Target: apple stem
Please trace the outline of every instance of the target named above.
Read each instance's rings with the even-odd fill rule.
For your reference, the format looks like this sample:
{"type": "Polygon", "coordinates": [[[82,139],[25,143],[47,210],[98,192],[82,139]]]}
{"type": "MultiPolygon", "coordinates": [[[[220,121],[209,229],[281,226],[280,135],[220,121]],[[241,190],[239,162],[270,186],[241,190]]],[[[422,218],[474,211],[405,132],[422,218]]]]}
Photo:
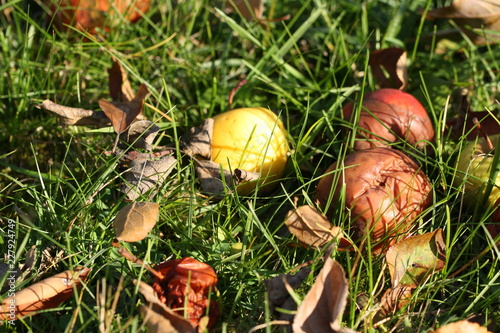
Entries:
{"type": "Polygon", "coordinates": [[[484,130],[476,117],[475,116],[472,120],[474,124],[477,128],[480,133],[484,136],[487,143],[488,147],[491,153],[494,149],[494,144],[493,146],[492,142],[487,134],[484,130]]]}

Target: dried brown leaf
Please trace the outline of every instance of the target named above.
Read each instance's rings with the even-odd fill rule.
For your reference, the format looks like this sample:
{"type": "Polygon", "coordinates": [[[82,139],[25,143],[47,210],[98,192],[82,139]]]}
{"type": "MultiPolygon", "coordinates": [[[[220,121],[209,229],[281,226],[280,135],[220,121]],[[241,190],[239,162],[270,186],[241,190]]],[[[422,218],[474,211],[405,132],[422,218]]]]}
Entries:
{"type": "Polygon", "coordinates": [[[53,113],[60,117],[62,124],[68,126],[74,125],[77,126],[89,126],[104,127],[110,125],[110,120],[106,116],[104,112],[96,111],[89,110],[80,108],[76,108],[60,105],[49,100],[46,100],[39,104],[35,106],[40,109],[44,109],[53,113]]]}
{"type": "Polygon", "coordinates": [[[152,202],[135,202],[122,208],[117,214],[113,223],[116,239],[128,242],[135,242],[144,239],[155,225],[158,219],[159,213],[159,204],[152,202]]]}
{"type": "Polygon", "coordinates": [[[432,332],[435,333],[492,333],[485,327],[480,326],[478,323],[473,323],[466,320],[463,320],[445,325],[432,332]]]}
{"type": "Polygon", "coordinates": [[[411,299],[414,288],[412,287],[403,286],[399,285],[399,286],[393,288],[389,288],[384,294],[381,299],[380,304],[380,310],[376,312],[373,321],[377,323],[384,320],[385,318],[393,316],[400,310],[404,308],[408,304],[411,299]]]}
{"type": "Polygon", "coordinates": [[[307,267],[305,267],[296,274],[283,274],[264,281],[268,295],[270,306],[271,304],[271,310],[277,318],[279,320],[286,320],[291,322],[293,318],[293,314],[281,311],[277,311],[277,308],[292,311],[296,309],[296,305],[295,301],[288,291],[287,284],[289,288],[294,289],[298,288],[304,279],[310,274],[311,270],[307,267]]]}
{"type": "Polygon", "coordinates": [[[142,306],[140,309],[145,321],[146,325],[151,332],[164,333],[177,333],[175,332],[184,333],[194,333],[197,331],[190,322],[169,308],[158,299],[153,288],[144,282],[140,281],[134,280],[134,284],[139,284],[139,291],[145,298],[149,306],[142,306]]]}
{"type": "Polygon", "coordinates": [[[262,18],[264,10],[264,4],[262,0],[228,0],[226,3],[226,12],[236,12],[241,14],[245,18],[249,20],[260,19],[262,18]]]}
{"type": "Polygon", "coordinates": [[[17,292],[12,296],[4,299],[0,305],[0,320],[13,320],[30,315],[34,315],[38,311],[53,308],[70,298],[73,294],[75,288],[81,286],[82,281],[85,280],[90,271],[89,267],[79,267],[74,269],[62,272],[38,282],[17,292]],[[11,310],[13,306],[14,311],[11,310]]]}
{"type": "Polygon", "coordinates": [[[347,302],[348,290],[348,285],[344,270],[340,264],[328,257],[314,284],[299,307],[296,314],[293,325],[293,329],[294,333],[333,332],[337,333],[341,328],[339,317],[343,314],[347,302]]]}
{"type": "MultiPolygon", "coordinates": [[[[136,200],[149,191],[162,185],[165,180],[175,167],[177,161],[172,155],[166,155],[155,159],[145,158],[140,158],[132,160],[130,164],[130,168],[125,177],[126,182],[120,190],[127,195],[127,199],[132,201],[136,200]]],[[[152,191],[151,196],[154,195],[156,191],[152,191]]]]}
{"type": "Polygon", "coordinates": [[[484,37],[482,29],[496,31],[500,31],[500,5],[497,1],[485,0],[454,0],[451,6],[444,7],[429,11],[427,14],[427,19],[448,18],[453,19],[456,23],[472,41],[478,44],[482,44],[496,42],[500,41],[500,35],[486,32],[484,37]]]}
{"type": "Polygon", "coordinates": [[[395,47],[388,48],[374,51],[370,54],[369,64],[375,76],[380,82],[381,88],[393,88],[403,90],[408,83],[407,62],[407,54],[404,49],[395,47]],[[388,77],[386,76],[385,72],[387,73],[388,77]]]}
{"type": "Polygon", "coordinates": [[[314,248],[320,248],[334,240],[338,240],[341,248],[349,247],[349,242],[344,237],[341,228],[335,226],[322,214],[315,208],[307,205],[306,205],[293,210],[289,211],[285,220],[285,224],[289,230],[301,243],[314,248]]]}
{"type": "Polygon", "coordinates": [[[142,112],[144,101],[149,92],[147,87],[145,84],[141,84],[136,95],[131,101],[120,103],[121,102],[112,103],[103,99],[99,100],[99,105],[110,120],[114,129],[117,134],[123,133],[132,123],[138,116],[142,112]]]}
{"type": "Polygon", "coordinates": [[[134,92],[128,79],[128,76],[126,72],[122,67],[118,61],[114,60],[111,68],[108,70],[110,95],[113,100],[117,102],[126,102],[131,101],[134,97],[134,92]]]}
{"type": "Polygon", "coordinates": [[[442,229],[438,229],[433,232],[410,237],[401,241],[390,247],[386,254],[386,258],[390,273],[393,287],[402,286],[416,288],[425,279],[432,274],[439,271],[444,267],[446,260],[446,252],[442,229]]]}
{"type": "Polygon", "coordinates": [[[160,129],[156,124],[149,120],[139,120],[132,123],[125,133],[126,142],[134,148],[137,149],[151,150],[153,142],[156,136],[160,129]]]}
{"type": "Polygon", "coordinates": [[[195,170],[200,181],[201,186],[203,191],[215,197],[219,196],[223,193],[225,189],[231,189],[233,185],[233,175],[229,172],[225,170],[221,170],[221,166],[213,161],[203,160],[195,160],[195,170]],[[224,182],[222,179],[222,172],[224,176],[224,182]]]}
{"type": "Polygon", "coordinates": [[[208,118],[199,126],[190,128],[190,130],[184,134],[180,142],[182,151],[189,156],[193,157],[200,156],[207,159],[211,159],[211,142],[213,130],[213,126],[214,122],[213,118],[208,118]]]}

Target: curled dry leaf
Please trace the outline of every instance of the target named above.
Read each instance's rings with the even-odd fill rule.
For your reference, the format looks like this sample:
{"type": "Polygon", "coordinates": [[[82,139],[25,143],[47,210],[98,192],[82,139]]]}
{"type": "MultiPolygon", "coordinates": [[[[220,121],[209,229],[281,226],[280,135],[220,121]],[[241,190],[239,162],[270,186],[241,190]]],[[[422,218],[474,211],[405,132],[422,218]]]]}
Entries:
{"type": "Polygon", "coordinates": [[[434,232],[413,236],[405,239],[390,247],[386,254],[386,258],[390,273],[393,287],[400,286],[405,286],[415,288],[429,276],[434,273],[439,271],[445,266],[446,260],[446,252],[442,229],[438,229],[434,232]]]}
{"type": "Polygon", "coordinates": [[[350,243],[343,235],[342,229],[331,224],[328,219],[315,208],[307,205],[289,211],[285,220],[285,224],[289,230],[301,243],[314,248],[320,248],[335,240],[339,242],[339,248],[345,248],[349,247],[350,243]]]}
{"type": "Polygon", "coordinates": [[[49,100],[46,100],[39,104],[35,106],[40,109],[44,109],[55,114],[60,117],[60,119],[63,125],[69,126],[73,125],[78,126],[91,126],[102,127],[109,126],[110,122],[109,118],[102,112],[94,111],[80,108],[76,108],[60,105],[49,100]]]}
{"type": "Polygon", "coordinates": [[[293,333],[333,332],[336,333],[341,331],[341,323],[339,319],[343,313],[347,303],[348,289],[348,285],[344,270],[340,264],[328,257],[314,284],[305,297],[298,309],[293,324],[293,333]]]}
{"type": "Polygon", "coordinates": [[[446,121],[446,127],[450,130],[451,135],[458,139],[466,136],[467,140],[474,140],[485,135],[494,135],[500,133],[500,116],[498,112],[484,111],[472,111],[468,98],[469,89],[459,88],[454,91],[451,96],[453,111],[458,115],[446,121]]]}
{"type": "MultiPolygon", "coordinates": [[[[127,199],[131,201],[136,200],[149,191],[158,188],[165,180],[174,168],[177,162],[177,161],[172,155],[165,155],[157,158],[152,158],[148,157],[135,159],[130,162],[130,168],[125,177],[126,183],[122,186],[121,191],[127,195],[127,199]]],[[[151,196],[155,195],[156,189],[151,195],[151,196]]],[[[151,154],[145,154],[149,156],[151,154]]]]}
{"type": "Polygon", "coordinates": [[[311,271],[307,266],[295,274],[283,274],[264,281],[268,295],[272,313],[279,320],[285,320],[291,322],[294,316],[290,312],[296,309],[296,302],[290,294],[287,288],[294,289],[298,288],[303,281],[307,278],[311,271]],[[287,310],[285,311],[279,311],[279,309],[287,310]]]}
{"type": "Polygon", "coordinates": [[[369,63],[374,75],[379,80],[381,88],[393,88],[403,90],[408,83],[407,62],[407,54],[404,49],[395,47],[382,49],[371,52],[370,56],[369,63]],[[387,73],[388,77],[384,74],[387,73]]]}
{"type": "Polygon", "coordinates": [[[454,20],[456,23],[473,42],[477,44],[493,43],[500,41],[500,35],[497,33],[488,33],[488,30],[500,32],[500,5],[498,1],[484,0],[454,0],[451,6],[439,8],[428,12],[427,19],[448,18],[454,20]]]}
{"type": "Polygon", "coordinates": [[[485,327],[481,326],[477,323],[470,322],[466,320],[463,320],[445,325],[432,332],[435,333],[492,333],[485,327]]]}
{"type": "Polygon", "coordinates": [[[108,71],[110,96],[113,100],[117,102],[128,102],[134,98],[134,93],[128,78],[127,72],[124,70],[118,61],[114,60],[112,66],[108,71]]]}
{"type": "Polygon", "coordinates": [[[183,317],[172,310],[159,300],[155,293],[154,288],[142,281],[134,280],[134,284],[139,284],[139,291],[144,297],[148,305],[145,305],[140,306],[140,311],[144,319],[146,325],[151,333],[196,333],[197,331],[191,323],[183,317]]]}
{"type": "Polygon", "coordinates": [[[408,304],[411,299],[414,288],[412,287],[399,285],[393,288],[389,288],[384,294],[381,299],[380,304],[380,309],[376,312],[372,321],[376,324],[382,321],[386,318],[395,315],[398,311],[402,309],[408,304]]]}
{"type": "Polygon", "coordinates": [[[207,160],[201,160],[195,159],[195,170],[200,182],[203,191],[217,198],[224,193],[224,191],[233,187],[233,175],[229,171],[225,170],[221,170],[221,166],[217,163],[207,160]]]}
{"type": "Polygon", "coordinates": [[[134,98],[130,101],[121,103],[117,102],[113,103],[102,99],[98,102],[100,106],[106,115],[111,121],[114,129],[117,134],[123,133],[132,123],[142,111],[145,99],[149,93],[147,86],[145,84],[141,84],[134,98]]]}
{"type": "Polygon", "coordinates": [[[183,135],[180,142],[181,148],[184,153],[191,157],[200,156],[207,159],[211,159],[211,140],[212,138],[214,121],[213,118],[206,118],[200,126],[190,128],[190,130],[183,135]]]}
{"type": "Polygon", "coordinates": [[[149,232],[156,224],[159,214],[159,204],[152,202],[135,202],[122,208],[117,214],[113,223],[116,239],[128,242],[134,242],[142,240],[147,236],[149,232]]]}
{"type": "Polygon", "coordinates": [[[90,268],[86,267],[78,267],[71,270],[67,270],[38,282],[17,292],[13,295],[3,300],[0,306],[0,320],[14,320],[24,316],[33,315],[38,311],[53,308],[57,306],[71,297],[74,291],[74,287],[78,288],[90,272],[90,268]]]}
{"type": "Polygon", "coordinates": [[[214,326],[219,315],[219,304],[214,300],[214,296],[210,297],[211,292],[215,291],[218,280],[214,270],[208,265],[188,257],[182,259],[172,260],[163,263],[154,268],[164,277],[162,279],[155,277],[153,287],[160,301],[168,307],[176,311],[187,318],[193,326],[197,327],[202,317],[208,314],[209,318],[208,329],[214,326]]]}
{"type": "Polygon", "coordinates": [[[155,138],[160,129],[158,126],[151,121],[147,120],[140,120],[131,124],[131,125],[124,134],[127,144],[131,145],[135,149],[143,149],[148,151],[152,149],[152,145],[155,138]]]}
{"type": "Polygon", "coordinates": [[[232,12],[236,12],[241,14],[245,18],[249,20],[257,20],[261,19],[264,11],[264,4],[262,0],[227,0],[226,3],[226,13],[232,12]]]}

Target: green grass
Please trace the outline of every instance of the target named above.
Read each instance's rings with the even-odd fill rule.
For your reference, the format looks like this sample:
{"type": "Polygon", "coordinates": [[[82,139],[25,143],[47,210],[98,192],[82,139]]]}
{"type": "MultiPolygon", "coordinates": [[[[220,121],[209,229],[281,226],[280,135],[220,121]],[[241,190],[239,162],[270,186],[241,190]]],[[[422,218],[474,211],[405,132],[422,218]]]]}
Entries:
{"type": "MultiPolygon", "coordinates": [[[[425,22],[418,9],[448,5],[451,1],[404,0],[366,1],[289,0],[267,1],[265,17],[273,7],[274,18],[290,14],[289,20],[261,25],[223,12],[214,7],[218,2],[204,0],[184,1],[159,0],[137,24],[124,23],[116,29],[89,39],[77,32],[55,33],[48,27],[44,15],[46,7],[19,0],[0,6],[0,121],[0,181],[1,253],[7,253],[7,221],[12,218],[16,224],[17,266],[23,266],[28,248],[36,246],[36,263],[18,289],[69,268],[82,265],[92,268],[86,285],[62,305],[4,328],[20,332],[98,332],[101,321],[97,305],[105,284],[105,308],[109,309],[116,294],[119,298],[109,331],[145,332],[138,309],[140,297],[131,280],[139,278],[151,283],[152,277],[139,266],[120,257],[111,245],[113,237],[112,220],[125,201],[119,190],[123,170],[114,156],[104,153],[113,146],[114,136],[60,125],[55,117],[34,107],[46,98],[68,106],[99,110],[98,99],[109,99],[107,70],[115,57],[127,70],[134,89],[144,82],[151,91],[144,114],[162,128],[157,145],[175,144],[188,128],[198,124],[205,118],[227,110],[229,93],[244,77],[249,81],[236,94],[232,107],[265,106],[279,113],[287,126],[293,151],[286,173],[278,190],[268,197],[243,198],[232,194],[215,203],[202,195],[191,163],[180,163],[152,200],[161,204],[160,221],[145,240],[127,245],[130,251],[147,262],[157,264],[169,258],[193,257],[213,266],[219,278],[221,315],[214,332],[243,332],[271,320],[263,281],[311,260],[314,273],[321,269],[323,251],[301,248],[286,230],[282,221],[297,196],[300,204],[312,203],[318,178],[331,163],[343,157],[353,144],[342,136],[341,106],[357,92],[375,90],[377,82],[367,66],[368,51],[391,46],[406,48],[410,61],[408,91],[418,97],[430,114],[438,134],[433,153],[422,157],[404,146],[405,151],[418,159],[433,184],[434,204],[420,220],[420,234],[443,227],[448,251],[447,266],[420,286],[409,305],[377,329],[369,319],[382,293],[391,285],[383,257],[362,256],[355,266],[356,253],[344,252],[333,253],[349,275],[349,302],[342,320],[345,326],[364,332],[423,332],[457,319],[481,314],[486,322],[500,323],[499,251],[492,248],[484,229],[491,212],[463,207],[463,193],[452,186],[456,155],[463,146],[463,139],[452,139],[445,130],[444,122],[453,112],[447,99],[457,87],[468,87],[473,93],[471,103],[473,110],[496,109],[500,52],[498,45],[476,46],[461,37],[442,53],[433,52],[439,44],[435,32],[452,26],[448,21],[425,22]],[[363,310],[356,307],[356,300],[363,294],[369,302],[363,310]],[[230,247],[240,241],[244,248],[235,254],[230,247]],[[165,119],[154,108],[168,114],[172,121],[165,119]],[[468,263],[489,246],[480,258],[468,263]],[[123,287],[116,288],[123,276],[123,287]]],[[[302,298],[315,280],[312,275],[296,293],[302,298]]],[[[339,209],[338,224],[345,224],[348,218],[339,209]]]]}

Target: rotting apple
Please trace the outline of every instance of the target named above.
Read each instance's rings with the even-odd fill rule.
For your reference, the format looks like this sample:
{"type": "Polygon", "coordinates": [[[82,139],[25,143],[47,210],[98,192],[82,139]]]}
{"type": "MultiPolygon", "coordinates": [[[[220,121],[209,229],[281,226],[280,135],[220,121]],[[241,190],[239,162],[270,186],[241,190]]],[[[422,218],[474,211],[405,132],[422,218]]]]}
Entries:
{"type": "MultiPolygon", "coordinates": [[[[358,121],[356,127],[356,140],[354,146],[355,151],[374,147],[387,146],[392,143],[404,141],[423,150],[427,144],[433,140],[435,134],[432,122],[427,112],[420,102],[411,94],[395,89],[386,88],[373,91],[364,95],[358,121]]],[[[354,102],[349,102],[343,108],[343,114],[345,119],[353,121],[354,116],[356,109],[354,102]]]]}
{"type": "Polygon", "coordinates": [[[51,12],[49,18],[54,26],[60,31],[64,31],[68,30],[68,26],[72,26],[80,30],[95,33],[95,28],[100,28],[107,30],[118,25],[123,19],[133,23],[137,21],[149,10],[151,0],[45,0],[51,12]]]}
{"type": "Polygon", "coordinates": [[[259,180],[240,184],[237,188],[237,192],[241,195],[247,195],[257,188],[260,194],[267,193],[275,187],[277,181],[284,173],[288,157],[289,150],[287,140],[287,133],[282,122],[276,114],[267,109],[259,107],[252,108],[240,108],[222,113],[213,117],[214,122],[211,143],[211,156],[213,161],[221,165],[224,169],[232,171],[239,169],[260,174],[259,180]]]}
{"type": "Polygon", "coordinates": [[[457,171],[454,176],[453,180],[454,186],[459,188],[463,187],[465,194],[464,200],[471,205],[477,203],[485,203],[490,206],[494,206],[500,197],[500,173],[498,169],[492,170],[494,159],[494,148],[500,138],[500,134],[487,137],[481,137],[476,140],[468,142],[462,150],[458,158],[456,166],[457,171]],[[496,178],[487,199],[484,196],[487,189],[488,181],[496,171],[496,178]]]}
{"type": "Polygon", "coordinates": [[[358,151],[347,155],[344,159],[336,162],[330,166],[319,182],[317,188],[316,200],[332,222],[334,218],[335,206],[342,198],[345,202],[345,210],[350,214],[350,224],[353,240],[360,241],[368,237],[372,247],[372,251],[376,253],[385,252],[390,245],[407,234],[412,227],[416,219],[432,202],[431,184],[426,176],[412,159],[402,152],[390,148],[376,147],[358,151]]]}
{"type": "Polygon", "coordinates": [[[216,274],[212,267],[207,264],[192,258],[187,257],[185,258],[167,261],[162,263],[154,268],[164,277],[161,279],[156,277],[152,286],[157,294],[159,300],[173,310],[178,311],[180,315],[184,314],[193,325],[197,327],[201,318],[207,315],[209,316],[208,328],[213,327],[218,317],[220,312],[218,303],[213,296],[210,298],[210,293],[215,292],[218,279],[216,274]]]}

